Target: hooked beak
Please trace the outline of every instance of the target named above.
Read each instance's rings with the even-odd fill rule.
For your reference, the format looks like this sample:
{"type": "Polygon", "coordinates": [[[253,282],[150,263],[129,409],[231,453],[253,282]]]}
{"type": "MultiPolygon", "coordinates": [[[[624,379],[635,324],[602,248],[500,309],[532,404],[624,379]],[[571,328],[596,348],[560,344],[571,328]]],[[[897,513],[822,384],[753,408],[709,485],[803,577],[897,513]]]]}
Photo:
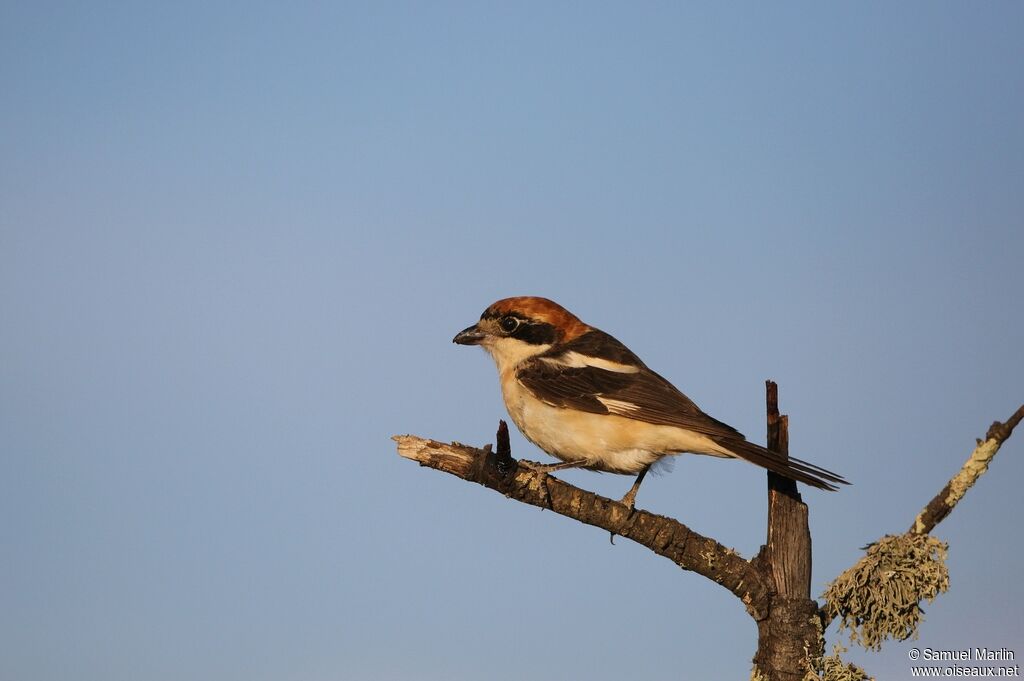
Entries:
{"type": "Polygon", "coordinates": [[[486,334],[479,329],[477,325],[473,325],[459,332],[453,339],[453,343],[464,345],[478,345],[485,338],[486,334]]]}

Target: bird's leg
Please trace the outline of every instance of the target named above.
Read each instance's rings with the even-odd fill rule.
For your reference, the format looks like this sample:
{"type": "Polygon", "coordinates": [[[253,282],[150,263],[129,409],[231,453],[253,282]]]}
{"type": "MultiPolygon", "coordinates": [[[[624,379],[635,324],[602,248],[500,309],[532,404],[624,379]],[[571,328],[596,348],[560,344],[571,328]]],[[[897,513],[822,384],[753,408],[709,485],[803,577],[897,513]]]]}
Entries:
{"type": "MultiPolygon", "coordinates": [[[[624,504],[632,511],[635,507],[635,499],[640,485],[645,476],[650,469],[650,464],[641,470],[630,490],[627,493],[620,501],[620,503],[624,504]]],[[[614,531],[610,533],[610,541],[613,545],[616,534],[614,531]]]]}
{"type": "Polygon", "coordinates": [[[635,506],[635,499],[641,483],[651,466],[649,465],[641,470],[630,490],[626,494],[621,500],[620,503],[624,504],[632,510],[635,506]]]}
{"type": "Polygon", "coordinates": [[[538,472],[547,473],[565,469],[573,468],[583,466],[588,462],[584,459],[562,462],[555,464],[541,464],[536,462],[524,460],[520,460],[520,464],[525,464],[531,469],[538,472]]]}

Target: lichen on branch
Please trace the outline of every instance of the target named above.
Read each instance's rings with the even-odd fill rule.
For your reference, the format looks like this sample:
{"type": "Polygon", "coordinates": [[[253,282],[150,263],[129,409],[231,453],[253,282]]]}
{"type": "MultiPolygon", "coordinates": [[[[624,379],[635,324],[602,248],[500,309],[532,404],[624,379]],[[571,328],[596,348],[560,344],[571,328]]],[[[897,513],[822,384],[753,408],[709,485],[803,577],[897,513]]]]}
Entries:
{"type": "Polygon", "coordinates": [[[930,601],[949,588],[949,575],[945,563],[948,545],[927,534],[906,533],[884,537],[869,547],[863,557],[828,586],[823,596],[825,603],[824,609],[829,619],[840,617],[840,630],[850,629],[850,639],[867,649],[878,650],[885,639],[905,640],[912,637],[916,638],[923,611],[920,606],[921,601],[930,601]]]}
{"type": "Polygon", "coordinates": [[[808,671],[802,681],[875,681],[874,677],[870,677],[865,670],[855,664],[846,662],[841,658],[841,654],[847,652],[846,648],[838,644],[833,647],[833,654],[820,658],[808,671]]]}

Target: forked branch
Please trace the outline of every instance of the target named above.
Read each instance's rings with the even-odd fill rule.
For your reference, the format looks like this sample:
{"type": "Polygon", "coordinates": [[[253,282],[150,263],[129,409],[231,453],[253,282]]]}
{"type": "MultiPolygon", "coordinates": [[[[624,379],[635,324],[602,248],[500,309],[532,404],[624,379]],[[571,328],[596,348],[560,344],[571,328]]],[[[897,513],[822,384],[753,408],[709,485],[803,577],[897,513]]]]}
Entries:
{"type": "MultiPolygon", "coordinates": [[[[769,497],[777,504],[791,500],[801,533],[807,534],[805,545],[798,551],[790,532],[769,531],[769,546],[775,536],[779,546],[763,549],[761,557],[751,562],[711,538],[699,534],[674,519],[640,510],[571,485],[526,462],[511,458],[506,423],[500,422],[496,451],[489,445],[481,449],[457,443],[447,444],[410,435],[394,435],[401,456],[487,487],[518,501],[546,509],[637,542],[682,567],[722,585],[739,598],[760,627],[757,672],[766,678],[803,678],[805,668],[782,655],[791,648],[799,659],[821,659],[821,629],[839,616],[865,646],[874,649],[886,638],[904,639],[916,631],[920,615],[919,601],[932,599],[946,588],[945,545],[928,535],[984,473],[995,454],[1024,417],[1024,405],[1005,423],[995,422],[958,473],[918,515],[908,533],[875,542],[864,558],[840,576],[825,595],[825,607],[815,613],[816,603],[809,598],[810,538],[806,528],[806,508],[786,480],[778,480],[769,497]],[[890,564],[906,564],[913,583],[893,599],[879,586],[878,573],[891,574],[890,564]],[[772,571],[780,567],[799,567],[781,578],[772,571]],[[813,636],[792,623],[814,624],[813,636]],[[788,552],[795,556],[790,561],[780,560],[788,552]]],[[[773,403],[773,384],[769,383],[769,423],[785,424],[773,403]]]]}

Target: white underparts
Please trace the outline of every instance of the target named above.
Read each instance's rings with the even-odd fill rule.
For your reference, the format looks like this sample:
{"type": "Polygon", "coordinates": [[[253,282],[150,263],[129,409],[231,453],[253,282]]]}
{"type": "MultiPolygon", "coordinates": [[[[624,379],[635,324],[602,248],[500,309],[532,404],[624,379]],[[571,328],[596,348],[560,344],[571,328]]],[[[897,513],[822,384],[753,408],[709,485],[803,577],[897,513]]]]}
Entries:
{"type": "Polygon", "coordinates": [[[510,416],[524,436],[550,455],[565,461],[585,460],[589,468],[609,472],[635,474],[666,455],[686,452],[731,458],[731,453],[704,435],[674,426],[654,424],[614,414],[600,414],[553,406],[540,400],[513,377],[502,380],[503,397],[510,416]]]}

